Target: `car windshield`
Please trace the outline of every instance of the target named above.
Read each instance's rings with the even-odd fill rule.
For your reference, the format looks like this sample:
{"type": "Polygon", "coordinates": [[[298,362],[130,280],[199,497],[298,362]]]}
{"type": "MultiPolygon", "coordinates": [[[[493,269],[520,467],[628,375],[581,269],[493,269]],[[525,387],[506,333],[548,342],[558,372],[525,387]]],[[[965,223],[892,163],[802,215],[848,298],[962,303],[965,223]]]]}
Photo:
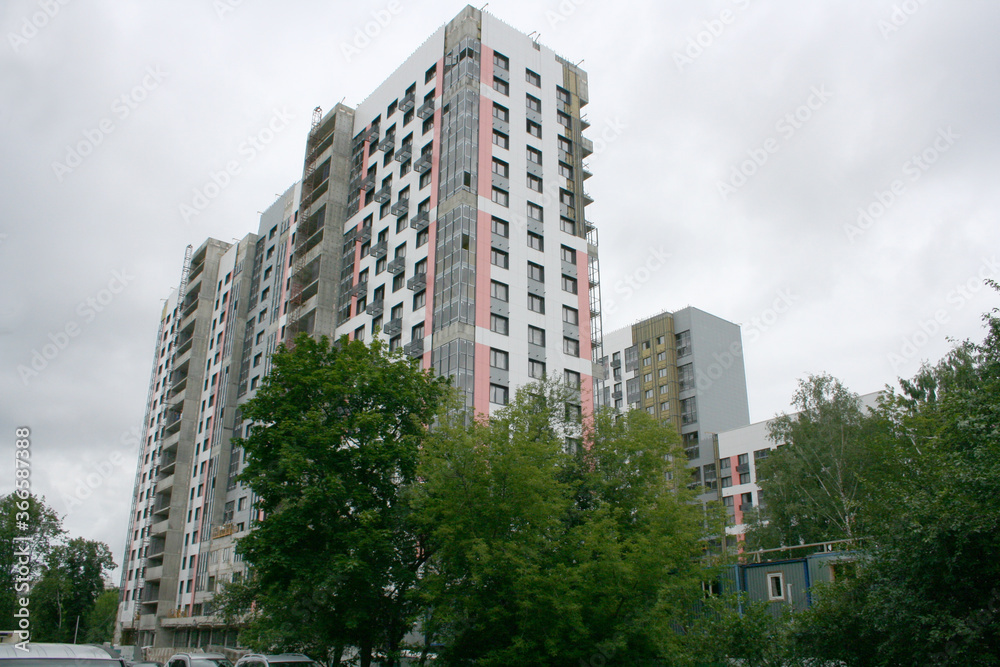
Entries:
{"type": "Polygon", "coordinates": [[[232,663],[226,659],[218,658],[204,659],[206,658],[191,658],[190,663],[191,667],[233,667],[232,663]]]}

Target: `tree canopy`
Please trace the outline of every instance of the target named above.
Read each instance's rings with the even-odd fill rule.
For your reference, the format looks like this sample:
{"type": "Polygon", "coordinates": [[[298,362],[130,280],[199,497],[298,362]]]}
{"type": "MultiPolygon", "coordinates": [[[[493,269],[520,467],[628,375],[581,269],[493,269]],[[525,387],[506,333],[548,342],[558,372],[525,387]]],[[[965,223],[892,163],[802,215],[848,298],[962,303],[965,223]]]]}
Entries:
{"type": "Polygon", "coordinates": [[[423,628],[439,664],[484,664],[576,665],[597,658],[601,664],[634,664],[634,660],[659,656],[671,643],[673,614],[700,593],[703,513],[681,480],[688,479],[676,433],[638,410],[616,419],[605,412],[594,417],[580,446],[566,436],[582,429],[564,406],[574,398],[564,387],[551,383],[523,387],[509,406],[471,425],[456,420],[436,429],[423,451],[420,472],[423,483],[414,488],[416,513],[423,528],[430,557],[419,590],[426,611],[423,628]]]}
{"type": "Polygon", "coordinates": [[[381,342],[314,340],[303,334],[292,349],[281,349],[273,356],[273,367],[255,396],[243,406],[243,415],[257,424],[248,437],[235,443],[245,449],[247,465],[240,477],[259,498],[256,508],[264,516],[237,545],[251,572],[246,582],[230,585],[219,601],[230,615],[250,612],[242,640],[258,650],[296,649],[336,660],[348,646],[358,648],[362,665],[368,665],[375,654],[398,658],[400,643],[414,620],[415,606],[408,595],[425,558],[409,523],[409,509],[401,499],[415,478],[419,448],[449,393],[446,381],[434,378],[398,353],[390,353],[381,342]]]}

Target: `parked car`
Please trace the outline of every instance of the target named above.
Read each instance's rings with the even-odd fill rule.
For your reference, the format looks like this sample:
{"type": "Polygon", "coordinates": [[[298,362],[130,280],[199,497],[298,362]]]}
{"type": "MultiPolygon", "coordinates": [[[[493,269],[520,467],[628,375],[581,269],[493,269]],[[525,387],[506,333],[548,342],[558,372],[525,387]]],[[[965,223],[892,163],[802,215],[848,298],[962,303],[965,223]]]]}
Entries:
{"type": "Polygon", "coordinates": [[[130,663],[128,667],[163,667],[162,663],[157,662],[153,661],[139,661],[130,663]]]}
{"type": "Polygon", "coordinates": [[[165,667],[233,667],[232,663],[222,653],[213,653],[195,652],[193,653],[177,653],[170,657],[165,667]]]}
{"type": "Polygon", "coordinates": [[[236,667],[319,667],[314,661],[304,654],[294,653],[285,653],[281,654],[246,654],[237,661],[236,667]]]}
{"type": "Polygon", "coordinates": [[[26,645],[27,651],[22,650],[14,644],[8,643],[0,644],[0,666],[5,667],[127,667],[126,661],[101,646],[30,642],[26,645]]]}

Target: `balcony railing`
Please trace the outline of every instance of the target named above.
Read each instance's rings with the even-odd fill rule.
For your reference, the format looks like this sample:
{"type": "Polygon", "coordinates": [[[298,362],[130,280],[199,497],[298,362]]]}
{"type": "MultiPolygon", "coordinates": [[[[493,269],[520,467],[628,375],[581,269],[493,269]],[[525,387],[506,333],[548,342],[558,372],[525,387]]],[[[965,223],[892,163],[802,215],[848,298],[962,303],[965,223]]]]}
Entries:
{"type": "Polygon", "coordinates": [[[416,113],[418,117],[422,119],[426,119],[434,115],[435,107],[435,103],[433,99],[432,99],[425,102],[417,109],[416,113]]]}
{"type": "Polygon", "coordinates": [[[398,257],[389,262],[386,268],[389,273],[393,275],[397,275],[405,270],[405,257],[398,257]]]}
{"type": "Polygon", "coordinates": [[[423,211],[419,211],[416,216],[413,217],[410,222],[410,227],[419,232],[425,230],[429,225],[429,212],[425,210],[423,211]]]}
{"type": "Polygon", "coordinates": [[[384,186],[374,194],[374,200],[381,204],[387,202],[391,199],[391,188],[388,186],[384,186]]]}

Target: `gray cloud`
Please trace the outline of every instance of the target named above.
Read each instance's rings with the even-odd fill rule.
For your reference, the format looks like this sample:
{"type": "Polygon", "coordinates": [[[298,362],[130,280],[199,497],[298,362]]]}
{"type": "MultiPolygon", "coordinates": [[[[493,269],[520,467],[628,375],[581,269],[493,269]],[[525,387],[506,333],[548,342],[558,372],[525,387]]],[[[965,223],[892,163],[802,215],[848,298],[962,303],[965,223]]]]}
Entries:
{"type": "MultiPolygon", "coordinates": [[[[603,322],[607,331],[649,314],[690,304],[754,329],[746,354],[752,418],[764,419],[786,408],[797,377],[829,371],[863,394],[916,371],[922,359],[936,359],[948,349],[948,338],[981,337],[979,314],[997,303],[985,288],[957,301],[955,289],[975,278],[1000,245],[997,183],[1000,7],[990,2],[945,3],[890,0],[806,3],[719,0],[714,3],[514,0],[488,8],[524,32],[541,31],[541,41],[590,71],[592,137],[612,122],[623,126],[591,160],[591,218],[599,225],[605,297],[616,303],[603,322]],[[903,166],[933,143],[940,128],[951,128],[960,138],[914,181],[903,166]],[[897,179],[906,186],[881,216],[853,239],[844,230],[897,179]],[[655,247],[670,258],[629,296],[614,290],[655,247]],[[717,187],[773,138],[778,148],[724,200],[717,187]],[[821,86],[832,94],[790,133],[778,124],[821,86]],[[890,360],[943,308],[948,320],[897,367],[890,360]],[[797,297],[786,312],[759,324],[783,289],[797,297]],[[896,6],[920,7],[898,26],[891,23],[896,6]]],[[[335,4],[311,0],[281,7],[243,0],[222,16],[207,2],[68,3],[15,52],[10,39],[40,7],[28,0],[11,0],[0,7],[0,136],[4,150],[0,162],[0,265],[5,289],[0,292],[0,438],[11,438],[18,424],[34,428],[35,486],[60,513],[70,509],[64,499],[122,448],[121,437],[140,424],[161,300],[177,283],[184,247],[210,236],[228,240],[252,230],[261,211],[298,176],[309,114],[315,105],[357,104],[434,30],[460,10],[460,4],[400,0],[400,10],[349,63],[342,49],[386,2],[335,4]],[[277,108],[291,111],[293,119],[202,213],[185,224],[177,210],[212,173],[239,156],[240,143],[266,125],[277,108]],[[71,323],[80,329],[27,387],[16,371],[71,323]],[[99,128],[106,119],[112,130],[60,181],[52,166],[99,128]],[[135,278],[88,321],[79,309],[124,268],[135,278]],[[138,100],[134,99],[151,67],[166,74],[138,100]]],[[[122,548],[134,471],[132,459],[100,483],[66,521],[70,531],[122,548]]],[[[12,488],[13,473],[0,473],[0,491],[12,488]]]]}

